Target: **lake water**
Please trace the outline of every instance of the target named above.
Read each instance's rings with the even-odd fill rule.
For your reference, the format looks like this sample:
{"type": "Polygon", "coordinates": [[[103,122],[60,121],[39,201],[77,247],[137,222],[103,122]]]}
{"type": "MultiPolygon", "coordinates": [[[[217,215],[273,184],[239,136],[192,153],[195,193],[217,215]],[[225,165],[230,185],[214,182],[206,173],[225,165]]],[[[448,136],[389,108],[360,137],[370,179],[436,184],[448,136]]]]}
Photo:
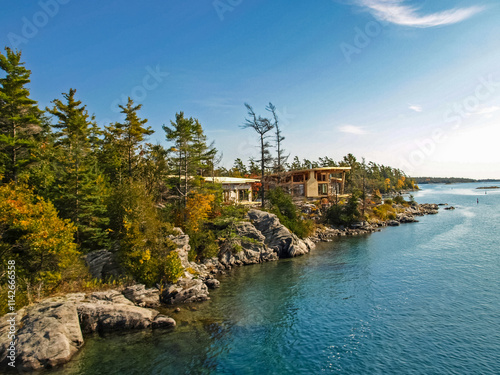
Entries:
{"type": "Polygon", "coordinates": [[[358,374],[500,374],[500,191],[475,189],[492,183],[424,186],[415,196],[419,203],[447,203],[456,207],[454,211],[441,210],[438,215],[422,217],[419,223],[407,224],[362,237],[344,238],[319,245],[313,253],[302,257],[235,269],[229,276],[221,277],[222,287],[211,293],[211,301],[194,305],[197,311],[168,312],[178,321],[178,327],[172,331],[143,332],[87,339],[85,347],[71,363],[51,374],[358,374]]]}

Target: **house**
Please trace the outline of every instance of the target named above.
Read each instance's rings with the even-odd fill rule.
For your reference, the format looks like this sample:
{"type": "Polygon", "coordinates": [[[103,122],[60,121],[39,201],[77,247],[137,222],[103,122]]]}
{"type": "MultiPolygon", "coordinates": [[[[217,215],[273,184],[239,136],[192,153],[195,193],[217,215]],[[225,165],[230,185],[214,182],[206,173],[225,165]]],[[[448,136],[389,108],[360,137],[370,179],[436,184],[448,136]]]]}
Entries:
{"type": "Polygon", "coordinates": [[[265,177],[264,184],[266,189],[272,188],[278,186],[290,194],[294,197],[303,197],[309,199],[334,198],[344,195],[344,191],[346,172],[350,171],[351,167],[324,167],[320,168],[315,168],[277,173],[265,177]]]}
{"type": "Polygon", "coordinates": [[[249,204],[254,203],[253,201],[254,197],[252,192],[254,184],[260,183],[260,179],[245,178],[225,177],[204,177],[204,182],[212,182],[221,184],[224,192],[224,202],[231,202],[236,203],[249,204]]]}

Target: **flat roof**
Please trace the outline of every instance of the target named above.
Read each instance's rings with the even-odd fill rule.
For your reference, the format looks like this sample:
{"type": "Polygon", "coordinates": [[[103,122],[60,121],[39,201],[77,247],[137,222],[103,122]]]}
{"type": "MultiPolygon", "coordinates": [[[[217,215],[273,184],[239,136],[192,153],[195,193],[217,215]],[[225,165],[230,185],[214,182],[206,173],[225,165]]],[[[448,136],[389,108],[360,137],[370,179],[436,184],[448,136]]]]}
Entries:
{"type": "Polygon", "coordinates": [[[213,177],[215,178],[209,177],[204,177],[204,180],[208,182],[222,183],[231,184],[245,184],[249,183],[260,182],[260,179],[243,178],[229,177],[213,177]]]}

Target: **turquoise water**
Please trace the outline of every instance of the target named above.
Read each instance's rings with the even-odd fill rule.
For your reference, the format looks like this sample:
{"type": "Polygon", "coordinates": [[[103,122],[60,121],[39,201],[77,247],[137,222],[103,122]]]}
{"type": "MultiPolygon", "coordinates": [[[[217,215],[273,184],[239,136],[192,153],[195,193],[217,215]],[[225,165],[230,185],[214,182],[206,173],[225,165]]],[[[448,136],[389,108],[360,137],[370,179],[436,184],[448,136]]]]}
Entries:
{"type": "Polygon", "coordinates": [[[453,211],[440,210],[439,215],[422,217],[419,223],[407,224],[362,237],[346,238],[322,244],[311,254],[299,258],[235,269],[230,276],[221,278],[222,287],[211,293],[212,300],[193,306],[197,310],[174,313],[167,310],[180,324],[172,333],[162,331],[115,335],[87,340],[85,347],[72,363],[50,374],[382,374],[500,374],[500,191],[482,191],[474,188],[490,184],[426,185],[415,197],[421,203],[448,203],[458,208],[453,211]]]}

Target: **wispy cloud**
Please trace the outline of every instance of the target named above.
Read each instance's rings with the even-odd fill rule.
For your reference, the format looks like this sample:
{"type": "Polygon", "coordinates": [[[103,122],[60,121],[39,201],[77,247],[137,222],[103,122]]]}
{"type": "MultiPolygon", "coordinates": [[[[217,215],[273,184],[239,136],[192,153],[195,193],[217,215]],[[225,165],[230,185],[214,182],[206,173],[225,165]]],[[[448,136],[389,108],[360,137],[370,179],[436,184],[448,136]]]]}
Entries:
{"type": "Polygon", "coordinates": [[[358,126],[350,125],[343,125],[338,128],[338,130],[341,132],[349,134],[360,135],[367,134],[367,131],[363,128],[358,126]]]}
{"type": "Polygon", "coordinates": [[[422,106],[420,105],[412,105],[410,104],[408,108],[411,110],[415,111],[416,112],[422,112],[423,110],[422,106]]]}
{"type": "Polygon", "coordinates": [[[487,107],[483,107],[471,112],[466,114],[467,118],[473,115],[480,115],[484,116],[484,118],[488,119],[493,117],[493,113],[494,113],[500,110],[500,106],[491,106],[487,107]]]}
{"type": "Polygon", "coordinates": [[[485,9],[481,6],[475,6],[464,8],[455,8],[439,12],[424,15],[417,13],[418,7],[405,4],[405,0],[357,0],[359,4],[364,7],[378,19],[396,24],[405,26],[425,28],[430,27],[453,24],[463,21],[485,9]]]}

